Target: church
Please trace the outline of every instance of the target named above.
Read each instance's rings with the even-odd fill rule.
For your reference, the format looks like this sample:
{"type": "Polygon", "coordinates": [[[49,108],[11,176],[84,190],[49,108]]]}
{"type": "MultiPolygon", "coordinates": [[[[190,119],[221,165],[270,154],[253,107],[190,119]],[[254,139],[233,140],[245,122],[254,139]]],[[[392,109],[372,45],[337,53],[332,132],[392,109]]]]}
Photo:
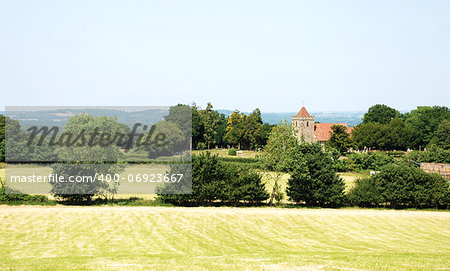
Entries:
{"type": "Polygon", "coordinates": [[[311,143],[314,142],[326,143],[330,138],[332,131],[331,127],[334,125],[341,125],[347,127],[348,134],[352,132],[353,127],[349,127],[346,123],[315,123],[314,116],[308,113],[305,107],[302,107],[298,113],[294,116],[292,116],[292,125],[297,137],[299,141],[303,141],[311,143]]]}

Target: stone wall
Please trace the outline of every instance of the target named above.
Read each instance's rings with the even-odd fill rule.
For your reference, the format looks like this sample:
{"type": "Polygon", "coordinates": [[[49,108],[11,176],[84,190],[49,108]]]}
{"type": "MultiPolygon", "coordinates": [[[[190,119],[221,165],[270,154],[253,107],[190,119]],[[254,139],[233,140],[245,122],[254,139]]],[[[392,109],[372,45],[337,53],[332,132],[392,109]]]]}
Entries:
{"type": "Polygon", "coordinates": [[[450,179],[450,164],[436,163],[421,163],[420,166],[421,169],[428,173],[438,173],[447,178],[448,179],[450,179]]]}

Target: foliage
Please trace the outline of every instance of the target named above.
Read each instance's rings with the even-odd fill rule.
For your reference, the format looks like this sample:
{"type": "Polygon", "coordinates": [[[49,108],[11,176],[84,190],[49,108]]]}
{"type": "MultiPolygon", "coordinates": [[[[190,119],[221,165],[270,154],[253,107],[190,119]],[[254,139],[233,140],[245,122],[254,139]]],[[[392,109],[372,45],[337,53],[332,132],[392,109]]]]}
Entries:
{"type": "Polygon", "coordinates": [[[368,112],[363,116],[363,123],[365,124],[369,123],[374,122],[382,124],[389,124],[392,119],[401,117],[400,112],[383,104],[377,104],[369,108],[368,112]]]}
{"type": "Polygon", "coordinates": [[[371,152],[367,153],[353,153],[348,156],[350,161],[349,164],[350,169],[355,170],[379,170],[386,165],[394,162],[394,158],[381,152],[371,152]]]}
{"type": "Polygon", "coordinates": [[[197,149],[209,149],[214,146],[224,148],[229,144],[240,149],[257,149],[265,145],[269,134],[273,126],[269,124],[263,124],[259,109],[255,109],[251,114],[247,115],[236,110],[228,118],[224,115],[214,110],[212,104],[208,103],[207,108],[203,110],[198,107],[194,104],[192,107],[192,137],[193,147],[197,149]]]}
{"type": "Polygon", "coordinates": [[[429,144],[435,136],[438,129],[443,120],[450,120],[450,109],[446,107],[442,106],[435,106],[431,107],[427,106],[419,106],[416,110],[412,110],[409,114],[406,114],[406,122],[411,125],[417,131],[418,139],[418,144],[423,147],[429,144]]]}
{"type": "Polygon", "coordinates": [[[218,112],[212,110],[213,107],[211,103],[208,103],[207,108],[204,110],[200,112],[200,117],[201,117],[204,129],[203,138],[206,144],[208,149],[210,149],[211,144],[216,142],[214,139],[216,138],[218,123],[219,121],[218,116],[218,112]]]}
{"type": "Polygon", "coordinates": [[[247,115],[242,113],[237,110],[232,113],[228,119],[225,137],[229,143],[235,146],[239,149],[256,149],[265,145],[267,141],[269,134],[273,126],[268,124],[263,124],[260,111],[257,107],[251,114],[247,115]]]}
{"type": "Polygon", "coordinates": [[[4,116],[0,114],[0,162],[4,162],[5,160],[5,118],[4,116]]]}
{"type": "Polygon", "coordinates": [[[414,161],[420,163],[424,162],[435,163],[446,163],[450,164],[450,150],[445,150],[436,146],[431,146],[431,147],[424,151],[413,151],[408,153],[406,157],[406,158],[414,161]]]}
{"type": "Polygon", "coordinates": [[[192,132],[192,110],[188,105],[178,104],[179,105],[170,107],[168,115],[163,118],[168,122],[174,123],[177,127],[182,133],[184,138],[189,139],[191,138],[192,132]]]}
{"type": "Polygon", "coordinates": [[[236,110],[229,116],[227,124],[226,132],[226,136],[225,136],[228,142],[233,145],[237,145],[238,149],[242,148],[241,147],[241,144],[244,140],[245,131],[244,122],[245,114],[241,113],[237,110],[236,110]]]}
{"type": "Polygon", "coordinates": [[[447,150],[450,149],[450,120],[444,119],[440,124],[435,134],[435,137],[431,140],[431,145],[435,145],[439,147],[447,150]]]}
{"type": "MultiPolygon", "coordinates": [[[[218,155],[212,155],[208,152],[192,156],[192,194],[168,194],[168,192],[174,192],[173,184],[169,184],[159,188],[157,192],[161,201],[182,205],[193,205],[204,204],[209,205],[215,202],[228,202],[236,205],[242,202],[254,204],[266,200],[268,195],[261,180],[261,176],[255,172],[232,164],[226,164],[218,159],[218,155]]],[[[173,166],[177,165],[171,165],[171,171],[173,166]]]]}
{"type": "Polygon", "coordinates": [[[287,194],[292,201],[299,203],[303,203],[309,206],[338,206],[343,204],[344,196],[344,191],[345,185],[343,181],[336,173],[333,168],[333,163],[330,156],[318,149],[313,145],[305,143],[300,146],[299,150],[303,153],[304,166],[295,168],[291,175],[291,177],[288,181],[287,194]]]}
{"type": "MultiPolygon", "coordinates": [[[[187,150],[188,144],[182,130],[180,130],[178,124],[164,120],[159,122],[154,125],[154,131],[152,137],[153,140],[159,134],[163,134],[165,137],[162,144],[150,144],[141,146],[144,150],[148,152],[148,158],[157,158],[165,156],[171,156],[175,155],[180,154],[187,150]]],[[[144,143],[150,135],[146,135],[142,140],[144,143]]]]}
{"type": "Polygon", "coordinates": [[[197,149],[202,150],[206,149],[207,148],[206,143],[202,142],[198,142],[197,147],[197,149]]]}
{"type": "Polygon", "coordinates": [[[331,127],[332,131],[330,138],[330,139],[327,143],[327,147],[336,149],[342,154],[346,153],[352,146],[353,144],[349,134],[346,127],[342,125],[334,125],[331,127]]]}
{"type": "Polygon", "coordinates": [[[381,204],[396,208],[397,207],[413,207],[417,208],[445,206],[450,204],[450,197],[449,182],[443,177],[435,173],[431,174],[427,173],[416,167],[404,163],[392,164],[384,166],[379,173],[372,176],[370,178],[357,181],[356,186],[350,190],[348,198],[352,204],[364,207],[381,204]]]}
{"type": "MultiPolygon", "coordinates": [[[[70,201],[90,201],[94,195],[103,194],[114,194],[117,190],[117,183],[113,182],[109,183],[95,180],[96,174],[109,174],[113,175],[124,170],[124,165],[115,163],[122,157],[119,146],[115,145],[105,146],[96,145],[94,146],[61,147],[56,150],[60,161],[69,161],[67,162],[56,163],[51,166],[53,169],[53,174],[58,174],[58,176],[64,176],[64,180],[69,180],[69,176],[77,176],[90,178],[95,181],[79,182],[51,182],[52,188],[51,193],[57,197],[70,201]]],[[[63,128],[66,133],[78,134],[82,131],[89,133],[106,133],[110,134],[125,133],[125,127],[114,118],[100,117],[96,117],[86,114],[81,114],[73,117],[68,120],[63,128]]]]}
{"type": "Polygon", "coordinates": [[[364,178],[362,179],[357,179],[355,182],[355,186],[347,193],[347,198],[352,205],[356,205],[360,207],[372,207],[377,206],[383,202],[383,198],[381,195],[381,189],[377,186],[374,178],[364,178]]]}
{"type": "Polygon", "coordinates": [[[409,148],[414,148],[418,146],[417,133],[411,125],[399,118],[394,118],[387,124],[382,124],[377,122],[363,123],[355,127],[355,128],[352,132],[352,137],[359,149],[368,148],[380,150],[406,150],[409,148]]]}
{"type": "Polygon", "coordinates": [[[291,172],[296,165],[295,161],[298,161],[301,155],[298,151],[299,144],[297,138],[294,136],[291,125],[285,123],[281,123],[281,124],[273,128],[270,134],[262,156],[261,157],[262,161],[266,166],[270,170],[281,172],[291,172]]]}
{"type": "Polygon", "coordinates": [[[274,185],[274,198],[277,204],[282,202],[282,201],[284,198],[284,194],[282,189],[281,188],[281,187],[277,181],[274,185]]]}
{"type": "Polygon", "coordinates": [[[43,195],[31,195],[22,193],[18,191],[16,191],[10,188],[5,187],[3,182],[1,178],[0,179],[0,204],[16,205],[21,204],[26,204],[35,205],[33,204],[42,205],[52,205],[55,203],[48,200],[47,196],[43,195]]]}
{"type": "Polygon", "coordinates": [[[232,156],[236,156],[237,152],[236,149],[232,148],[228,150],[228,155],[232,156]]]}
{"type": "Polygon", "coordinates": [[[382,138],[384,138],[387,133],[387,126],[377,122],[372,122],[368,123],[364,123],[360,124],[353,129],[352,134],[352,138],[358,147],[359,149],[368,148],[377,149],[381,149],[382,143],[380,142],[382,138]]]}
{"type": "Polygon", "coordinates": [[[203,142],[204,127],[201,119],[199,110],[198,106],[194,104],[191,108],[192,112],[192,144],[193,148],[201,149],[205,149],[207,144],[203,142]],[[199,147],[200,142],[202,144],[202,148],[199,147]]]}

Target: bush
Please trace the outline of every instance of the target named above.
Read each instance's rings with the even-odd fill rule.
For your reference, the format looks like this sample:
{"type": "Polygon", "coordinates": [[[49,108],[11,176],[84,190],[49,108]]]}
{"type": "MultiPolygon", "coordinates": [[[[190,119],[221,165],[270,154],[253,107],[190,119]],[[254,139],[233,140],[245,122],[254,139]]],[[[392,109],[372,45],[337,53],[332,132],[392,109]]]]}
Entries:
{"type": "Polygon", "coordinates": [[[397,158],[403,157],[405,156],[405,152],[403,151],[390,151],[386,152],[387,155],[397,158]]]}
{"type": "Polygon", "coordinates": [[[424,162],[435,163],[450,163],[450,150],[445,150],[436,146],[431,146],[428,150],[424,151],[413,151],[409,153],[408,152],[407,158],[417,162],[420,163],[424,162]]]}
{"type": "Polygon", "coordinates": [[[199,150],[203,150],[207,148],[207,147],[206,143],[202,142],[199,142],[197,145],[197,149],[199,150]]]}
{"type": "Polygon", "coordinates": [[[299,203],[304,203],[309,206],[322,206],[335,207],[343,204],[344,196],[344,191],[345,185],[343,181],[336,173],[333,169],[333,164],[331,158],[325,153],[319,150],[318,152],[305,154],[304,159],[304,166],[299,166],[293,171],[289,180],[288,181],[287,194],[292,201],[299,203]]]}
{"type": "Polygon", "coordinates": [[[6,187],[2,185],[1,187],[0,185],[0,204],[18,205],[19,204],[37,204],[41,205],[44,204],[46,205],[51,204],[55,204],[55,202],[51,201],[49,201],[47,197],[44,195],[33,195],[25,194],[15,190],[8,188],[4,188],[6,187]]]}
{"type": "Polygon", "coordinates": [[[365,178],[363,179],[358,179],[355,183],[354,189],[351,189],[347,195],[348,200],[352,205],[356,205],[362,207],[370,207],[377,206],[384,201],[381,196],[381,192],[376,184],[374,178],[365,178]]]}
{"type": "Polygon", "coordinates": [[[228,155],[232,156],[236,156],[237,152],[236,149],[232,148],[228,150],[228,155]]]}
{"type": "Polygon", "coordinates": [[[346,172],[350,170],[350,160],[348,159],[339,159],[336,161],[334,161],[333,166],[333,170],[335,170],[337,172],[346,172]]]}
{"type": "Polygon", "coordinates": [[[426,173],[420,169],[403,163],[397,164],[390,164],[382,168],[379,173],[374,175],[369,178],[357,181],[356,186],[349,191],[348,198],[352,204],[364,207],[382,204],[387,206],[396,208],[401,207],[410,207],[419,208],[448,206],[450,198],[449,182],[443,177],[434,173],[432,174],[426,173]]]}
{"type": "Polygon", "coordinates": [[[373,152],[369,153],[354,153],[349,155],[350,161],[350,166],[349,164],[350,169],[355,170],[379,170],[386,165],[394,162],[394,158],[385,154],[381,152],[373,152]]]}
{"type": "MultiPolygon", "coordinates": [[[[217,155],[212,155],[208,152],[192,156],[192,194],[167,194],[176,191],[173,189],[189,189],[186,187],[179,187],[180,184],[169,184],[162,187],[158,188],[157,193],[161,201],[180,205],[210,205],[217,202],[234,204],[247,203],[255,204],[268,199],[269,195],[266,191],[260,175],[255,172],[244,167],[236,166],[235,164],[223,162],[217,155]]],[[[170,171],[180,173],[176,167],[180,165],[171,165],[170,171]]]]}

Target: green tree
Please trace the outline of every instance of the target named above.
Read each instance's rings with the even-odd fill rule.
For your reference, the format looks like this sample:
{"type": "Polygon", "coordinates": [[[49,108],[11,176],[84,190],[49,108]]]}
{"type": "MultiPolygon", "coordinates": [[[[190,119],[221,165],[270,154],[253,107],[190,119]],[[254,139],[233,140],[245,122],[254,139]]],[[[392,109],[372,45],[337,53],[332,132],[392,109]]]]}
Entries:
{"type": "MultiPolygon", "coordinates": [[[[160,199],[164,201],[182,205],[199,204],[205,204],[209,205],[216,201],[226,202],[230,202],[234,204],[245,203],[256,203],[266,200],[268,197],[264,184],[261,179],[261,175],[255,172],[244,169],[234,165],[226,164],[218,159],[218,155],[212,155],[208,152],[192,156],[192,193],[188,194],[167,194],[179,191],[188,191],[189,188],[185,187],[184,184],[169,184],[158,188],[157,192],[160,199]]],[[[174,167],[174,172],[178,173],[183,169],[180,169],[181,165],[172,165],[171,168],[174,167]]],[[[189,170],[186,166],[183,171],[189,170]]]]}
{"type": "Polygon", "coordinates": [[[276,125],[272,125],[267,123],[264,123],[262,126],[259,137],[259,140],[258,145],[260,146],[264,146],[266,145],[270,134],[272,130],[276,125]]]}
{"type": "Polygon", "coordinates": [[[267,200],[269,196],[266,190],[260,174],[254,171],[250,171],[244,168],[241,168],[237,166],[227,166],[227,191],[226,200],[230,201],[235,204],[237,204],[241,201],[245,203],[253,203],[253,204],[267,200]]]}
{"type": "Polygon", "coordinates": [[[410,152],[407,154],[407,158],[416,162],[423,163],[421,162],[438,163],[450,163],[450,150],[445,150],[435,145],[430,146],[432,147],[426,149],[426,151],[414,151],[410,152]]]}
{"type": "Polygon", "coordinates": [[[338,150],[342,154],[346,153],[352,146],[352,141],[346,127],[342,125],[334,125],[331,127],[332,131],[330,138],[330,139],[327,143],[327,147],[334,148],[338,150]]]}
{"type": "Polygon", "coordinates": [[[409,148],[414,148],[418,147],[418,134],[411,125],[407,123],[403,120],[399,118],[394,118],[386,127],[386,132],[385,136],[380,138],[380,145],[386,150],[406,150],[409,148]]]}
{"type": "MultiPolygon", "coordinates": [[[[95,176],[120,173],[124,169],[124,165],[117,163],[122,156],[119,145],[113,144],[107,146],[99,144],[92,146],[75,144],[70,147],[58,147],[57,152],[60,161],[69,161],[62,163],[56,163],[52,165],[53,173],[63,177],[68,181],[70,176],[80,176],[89,177],[94,180],[95,176]]],[[[118,183],[114,182],[109,183],[98,180],[90,182],[51,182],[52,187],[51,192],[54,196],[59,197],[65,200],[76,201],[90,200],[95,195],[113,194],[117,192],[117,187],[118,183]]],[[[83,132],[86,134],[102,133],[112,135],[119,133],[125,134],[126,131],[123,125],[118,122],[116,118],[100,117],[96,117],[86,114],[81,114],[73,117],[68,120],[64,126],[64,132],[73,135],[77,135],[83,132]]],[[[75,143],[82,143],[78,141],[75,143]]]]}
{"type": "Polygon", "coordinates": [[[4,116],[0,114],[0,162],[5,162],[5,118],[4,116]]]}
{"type": "Polygon", "coordinates": [[[254,149],[259,144],[257,143],[261,141],[260,137],[263,124],[260,111],[257,107],[252,113],[247,116],[244,116],[244,134],[243,143],[245,144],[246,148],[254,149]]]}
{"type": "Polygon", "coordinates": [[[348,200],[352,205],[356,205],[362,207],[370,207],[377,206],[383,202],[383,198],[381,195],[381,191],[380,187],[376,185],[374,178],[362,178],[364,179],[359,179],[355,181],[355,186],[351,189],[347,195],[348,200]]]}
{"type": "Polygon", "coordinates": [[[245,119],[245,114],[241,113],[237,110],[236,110],[229,116],[228,121],[228,123],[226,131],[226,138],[229,143],[236,146],[236,144],[239,151],[241,148],[241,144],[243,141],[245,134],[245,127],[244,123],[245,119]]]}
{"type": "Polygon", "coordinates": [[[197,105],[194,104],[191,109],[192,109],[192,144],[193,148],[198,148],[198,143],[203,142],[204,126],[200,115],[200,111],[197,105]]]}
{"type": "Polygon", "coordinates": [[[415,110],[413,110],[407,115],[406,122],[411,125],[416,130],[419,137],[417,143],[423,147],[429,144],[432,139],[434,138],[439,127],[443,120],[450,120],[450,109],[446,107],[442,106],[435,106],[431,107],[427,106],[420,106],[415,110]]]}
{"type": "Polygon", "coordinates": [[[374,122],[369,123],[362,123],[355,127],[352,132],[352,138],[354,142],[355,142],[359,149],[368,148],[376,149],[380,149],[384,147],[384,143],[380,140],[386,136],[388,127],[380,123],[374,122]]]}
{"type": "Polygon", "coordinates": [[[290,178],[288,181],[287,194],[292,201],[299,203],[304,203],[309,206],[330,206],[335,207],[343,204],[344,196],[344,191],[345,185],[343,180],[338,176],[333,168],[333,162],[330,156],[323,152],[319,144],[314,144],[304,143],[300,146],[300,150],[304,155],[305,164],[300,167],[296,167],[292,173],[290,178]]]}
{"type": "Polygon", "coordinates": [[[299,151],[299,144],[297,139],[294,135],[291,125],[286,123],[279,123],[281,124],[273,128],[270,134],[261,159],[267,169],[274,171],[275,177],[275,182],[270,197],[269,204],[273,204],[274,199],[277,193],[279,187],[278,183],[284,173],[290,173],[297,167],[302,166],[304,162],[302,155],[299,151]]]}
{"type": "Polygon", "coordinates": [[[435,134],[435,136],[432,141],[432,143],[436,144],[437,146],[447,150],[450,149],[450,120],[444,119],[440,124],[435,134]]]}
{"type": "Polygon", "coordinates": [[[141,141],[144,142],[154,142],[156,143],[142,145],[142,148],[148,153],[148,157],[154,159],[164,156],[169,157],[176,155],[182,154],[190,149],[184,133],[183,132],[176,123],[171,122],[163,120],[155,124],[154,132],[148,140],[149,135],[144,136],[141,141]],[[164,139],[157,140],[158,135],[164,135],[164,139]]]}
{"type": "Polygon", "coordinates": [[[400,112],[386,105],[382,104],[377,104],[369,108],[368,112],[363,116],[363,123],[378,122],[376,123],[387,124],[393,119],[401,116],[400,112]]]}
{"type": "Polygon", "coordinates": [[[190,106],[181,104],[178,104],[178,105],[170,107],[168,115],[164,117],[165,120],[169,122],[175,123],[180,130],[182,131],[183,135],[186,139],[191,138],[192,132],[192,110],[190,106]]]}
{"type": "Polygon", "coordinates": [[[445,206],[449,204],[449,182],[443,177],[435,173],[431,174],[425,172],[419,168],[399,162],[396,164],[392,163],[381,168],[380,172],[364,180],[357,181],[355,186],[349,191],[349,200],[354,204],[363,207],[382,204],[395,208],[402,207],[413,207],[417,208],[445,206]]]}
{"type": "Polygon", "coordinates": [[[225,115],[223,114],[219,114],[218,111],[215,115],[217,119],[217,126],[215,135],[213,140],[216,146],[221,147],[226,147],[227,143],[226,136],[227,123],[227,119],[225,115]]]}
{"type": "Polygon", "coordinates": [[[5,122],[5,126],[4,130],[5,136],[4,146],[5,150],[5,156],[4,158],[6,162],[21,162],[33,160],[34,153],[30,151],[27,145],[27,138],[25,133],[21,129],[19,121],[12,119],[6,116],[4,120],[5,122]]]}
{"type": "Polygon", "coordinates": [[[214,139],[216,136],[218,123],[219,121],[218,114],[219,113],[211,109],[213,108],[212,103],[208,103],[207,108],[199,113],[202,120],[204,129],[203,138],[206,144],[208,149],[210,149],[211,144],[215,143],[214,139]]]}

